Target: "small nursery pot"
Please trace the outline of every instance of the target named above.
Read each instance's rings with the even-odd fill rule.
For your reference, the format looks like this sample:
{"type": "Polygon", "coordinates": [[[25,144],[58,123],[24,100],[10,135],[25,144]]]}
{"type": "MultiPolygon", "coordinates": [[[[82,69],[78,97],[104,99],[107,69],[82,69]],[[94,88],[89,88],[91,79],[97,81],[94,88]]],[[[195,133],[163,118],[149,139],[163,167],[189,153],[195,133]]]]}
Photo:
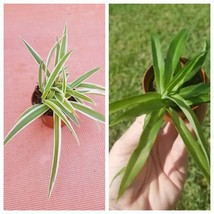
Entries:
{"type": "MultiPolygon", "coordinates": [[[[42,120],[45,125],[51,128],[54,128],[54,125],[53,112],[50,108],[48,111],[44,113],[41,117],[42,120]]],[[[42,103],[41,98],[42,94],[39,90],[39,86],[37,85],[35,88],[35,89],[32,95],[31,100],[32,105],[36,104],[40,104],[42,103]]],[[[61,122],[61,126],[62,128],[65,124],[62,120],[61,122]]]]}
{"type": "MultiPolygon", "coordinates": [[[[146,70],[142,82],[142,88],[144,93],[155,91],[154,84],[154,72],[153,65],[146,70]]],[[[194,106],[193,105],[192,109],[195,113],[201,123],[203,121],[206,113],[207,108],[207,104],[202,104],[194,106]]],[[[199,70],[198,75],[195,81],[198,83],[201,82],[207,82],[207,77],[205,73],[201,68],[200,71],[199,70]]],[[[170,117],[168,113],[167,112],[164,116],[164,120],[167,122],[172,122],[170,117]]],[[[181,65],[185,65],[187,63],[188,59],[184,58],[180,58],[180,61],[181,65]]],[[[179,111],[180,112],[177,112],[182,119],[186,119],[186,118],[183,112],[179,111]]]]}

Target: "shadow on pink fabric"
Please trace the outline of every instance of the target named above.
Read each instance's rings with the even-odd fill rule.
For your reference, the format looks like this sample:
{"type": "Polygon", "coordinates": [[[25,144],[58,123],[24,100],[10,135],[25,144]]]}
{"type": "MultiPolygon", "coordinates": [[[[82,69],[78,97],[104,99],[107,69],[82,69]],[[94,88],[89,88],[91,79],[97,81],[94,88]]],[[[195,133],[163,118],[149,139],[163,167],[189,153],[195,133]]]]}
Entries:
{"type": "MultiPolygon", "coordinates": [[[[75,129],[80,139],[80,146],[77,145],[74,138],[66,126],[62,128],[62,142],[61,155],[58,173],[52,195],[50,199],[48,197],[48,189],[51,170],[53,143],[53,129],[46,127],[39,118],[18,134],[5,146],[4,153],[4,210],[103,210],[105,207],[105,126],[100,123],[100,130],[97,126],[96,123],[83,115],[79,114],[81,127],[75,129]]],[[[66,64],[69,65],[69,80],[73,80],[79,75],[97,66],[101,66],[101,71],[90,77],[90,81],[104,86],[105,82],[105,37],[105,26],[104,22],[105,14],[105,8],[104,4],[79,4],[75,5],[69,4],[63,5],[49,4],[5,4],[4,7],[4,67],[4,134],[6,135],[14,125],[19,115],[27,108],[31,105],[31,95],[37,83],[38,71],[38,66],[33,59],[20,39],[19,36],[28,41],[37,52],[45,59],[50,49],[54,43],[56,35],[61,35],[65,22],[68,29],[68,49],[74,49],[74,52],[66,64]]],[[[104,96],[92,96],[97,103],[96,110],[104,114],[105,110],[104,96]]]]}

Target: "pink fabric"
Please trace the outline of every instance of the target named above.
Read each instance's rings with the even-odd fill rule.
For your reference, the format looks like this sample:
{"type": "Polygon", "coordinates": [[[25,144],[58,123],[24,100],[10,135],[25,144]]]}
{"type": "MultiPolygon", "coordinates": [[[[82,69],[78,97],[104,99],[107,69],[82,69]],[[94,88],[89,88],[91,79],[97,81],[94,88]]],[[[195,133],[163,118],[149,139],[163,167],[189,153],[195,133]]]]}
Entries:
{"type": "MultiPolygon", "coordinates": [[[[4,150],[4,209],[9,210],[39,210],[44,210],[48,209],[59,210],[63,209],[68,210],[74,209],[83,210],[87,209],[94,210],[100,210],[104,209],[105,185],[105,149],[104,126],[102,123],[99,129],[94,121],[80,114],[81,128],[75,127],[80,140],[80,146],[77,145],[72,135],[66,127],[62,127],[62,143],[61,156],[58,174],[50,200],[48,197],[48,190],[52,159],[53,141],[53,130],[45,126],[39,118],[14,137],[6,146],[4,150]]],[[[103,4],[98,5],[94,4],[90,5],[74,5],[70,4],[62,5],[41,5],[37,4],[21,5],[12,5],[6,4],[4,8],[4,60],[5,64],[4,71],[4,132],[5,136],[13,126],[17,118],[25,109],[31,105],[30,101],[32,93],[37,82],[38,70],[38,66],[29,54],[26,48],[20,40],[19,36],[23,38],[31,44],[43,58],[46,58],[50,49],[54,43],[56,35],[60,36],[63,30],[64,24],[67,24],[69,36],[68,47],[75,50],[68,62],[70,75],[69,79],[73,80],[79,75],[97,66],[101,67],[102,71],[96,74],[89,79],[90,81],[104,86],[105,67],[104,62],[104,32],[105,28],[104,25],[105,9],[103,4]]],[[[104,114],[104,97],[96,96],[92,96],[97,103],[96,110],[104,114]]]]}

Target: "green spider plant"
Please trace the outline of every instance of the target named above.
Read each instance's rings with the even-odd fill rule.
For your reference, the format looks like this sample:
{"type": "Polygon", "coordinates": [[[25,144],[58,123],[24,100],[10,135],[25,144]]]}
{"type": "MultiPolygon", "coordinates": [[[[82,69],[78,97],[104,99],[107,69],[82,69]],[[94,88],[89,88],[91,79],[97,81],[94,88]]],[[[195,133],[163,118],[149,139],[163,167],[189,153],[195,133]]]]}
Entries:
{"type": "Polygon", "coordinates": [[[206,178],[209,183],[210,179],[210,159],[209,146],[204,136],[201,125],[192,108],[193,106],[204,103],[208,103],[210,100],[210,87],[209,83],[199,82],[201,83],[194,84],[193,78],[198,75],[200,69],[204,62],[208,52],[208,47],[207,42],[204,49],[199,53],[193,57],[185,64],[181,66],[180,60],[183,48],[189,34],[187,30],[183,29],[175,36],[170,45],[165,60],[162,56],[160,42],[158,37],[156,34],[152,34],[151,38],[153,62],[154,78],[155,91],[150,92],[137,96],[130,97],[111,103],[109,107],[110,114],[123,110],[125,111],[110,123],[110,127],[126,119],[134,118],[143,114],[146,114],[145,123],[138,145],[131,155],[126,166],[119,171],[115,176],[112,181],[120,175],[122,175],[122,180],[119,187],[118,200],[133,182],[145,164],[153,146],[160,129],[164,123],[163,119],[165,114],[168,114],[181,137],[189,153],[192,157],[194,161],[206,178]],[[194,131],[195,137],[187,127],[184,119],[179,116],[178,112],[182,112],[190,123],[194,131]]]}
{"type": "Polygon", "coordinates": [[[86,104],[87,103],[96,105],[95,101],[87,95],[89,94],[104,95],[104,87],[93,83],[85,82],[90,76],[96,72],[100,71],[100,68],[95,68],[83,74],[71,82],[68,82],[68,75],[67,71],[68,67],[65,67],[65,63],[71,55],[72,51],[67,51],[67,31],[65,26],[62,37],[61,39],[56,38],[56,42],[51,49],[45,62],[31,46],[24,40],[23,41],[28,50],[38,64],[39,65],[38,80],[39,91],[41,92],[41,103],[35,104],[30,107],[21,115],[16,123],[4,140],[4,146],[19,132],[25,127],[51,109],[53,111],[54,125],[54,143],[52,165],[49,187],[49,198],[53,189],[53,188],[57,173],[60,155],[61,139],[61,120],[65,123],[79,144],[78,137],[74,129],[72,124],[79,126],[77,111],[96,121],[104,123],[104,116],[86,104]],[[50,70],[49,65],[53,58],[54,64],[52,72],[50,70]],[[73,97],[73,101],[68,100],[73,97]]]}

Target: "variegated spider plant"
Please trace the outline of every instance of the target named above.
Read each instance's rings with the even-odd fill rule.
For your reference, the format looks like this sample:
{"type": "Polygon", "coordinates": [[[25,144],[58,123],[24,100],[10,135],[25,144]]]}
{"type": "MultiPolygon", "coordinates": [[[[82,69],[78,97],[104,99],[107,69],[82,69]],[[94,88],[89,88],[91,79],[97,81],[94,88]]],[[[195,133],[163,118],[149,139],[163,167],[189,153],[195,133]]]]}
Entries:
{"type": "Polygon", "coordinates": [[[45,62],[33,48],[24,40],[23,41],[25,45],[39,66],[38,79],[38,88],[41,93],[41,102],[35,104],[30,107],[21,115],[16,123],[4,140],[4,146],[19,132],[25,127],[48,111],[52,110],[54,122],[54,143],[51,174],[50,178],[48,195],[51,196],[57,174],[59,160],[60,156],[61,138],[61,120],[65,123],[79,144],[78,137],[74,129],[72,124],[79,126],[77,111],[97,121],[104,123],[104,116],[87,105],[86,102],[95,105],[95,101],[87,95],[89,94],[104,95],[104,87],[99,85],[88,82],[85,82],[91,75],[101,70],[99,67],[95,68],[83,74],[71,82],[68,82],[68,78],[67,67],[65,67],[65,63],[71,55],[72,51],[67,51],[67,42],[68,38],[66,26],[65,26],[62,37],[59,40],[57,37],[55,45],[51,49],[45,62]],[[54,67],[51,73],[49,64],[50,64],[52,57],[54,61],[54,67]],[[70,101],[71,96],[74,100],[70,101]]]}

